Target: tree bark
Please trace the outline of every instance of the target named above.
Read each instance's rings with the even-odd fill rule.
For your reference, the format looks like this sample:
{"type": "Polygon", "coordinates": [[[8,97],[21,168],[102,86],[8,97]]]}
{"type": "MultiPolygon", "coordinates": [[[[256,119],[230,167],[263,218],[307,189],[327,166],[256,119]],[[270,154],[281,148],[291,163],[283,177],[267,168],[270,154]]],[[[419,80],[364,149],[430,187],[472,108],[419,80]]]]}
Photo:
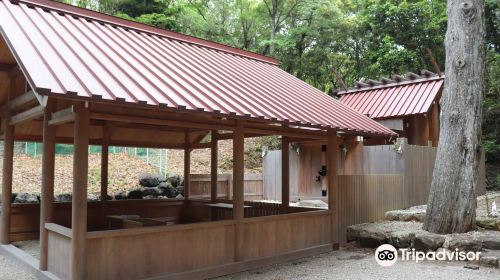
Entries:
{"type": "Polygon", "coordinates": [[[476,196],[475,189],[477,184],[479,163],[481,152],[481,131],[482,103],[484,84],[485,27],[484,18],[484,0],[447,0],[448,27],[445,40],[446,54],[445,84],[441,102],[441,119],[440,138],[427,208],[427,212],[423,228],[431,232],[440,233],[466,232],[475,228],[476,206],[476,196]]]}

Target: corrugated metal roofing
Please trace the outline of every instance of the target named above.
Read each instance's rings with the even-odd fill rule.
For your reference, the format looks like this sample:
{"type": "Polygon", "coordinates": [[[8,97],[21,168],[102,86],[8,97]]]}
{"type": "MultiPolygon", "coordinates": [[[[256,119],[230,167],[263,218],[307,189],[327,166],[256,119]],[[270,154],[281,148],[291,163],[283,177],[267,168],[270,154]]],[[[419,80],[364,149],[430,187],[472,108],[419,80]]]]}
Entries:
{"type": "Polygon", "coordinates": [[[444,77],[430,77],[416,80],[371,87],[351,90],[342,93],[340,101],[344,104],[363,114],[375,119],[398,117],[408,115],[427,113],[434,100],[435,100],[443,85],[444,77]]]}
{"type": "Polygon", "coordinates": [[[0,25],[2,34],[8,43],[30,84],[40,94],[99,99],[214,113],[219,115],[236,116],[297,124],[314,127],[332,127],[340,130],[369,134],[392,135],[391,131],[372,120],[358,113],[277,67],[272,59],[219,44],[123,20],[67,5],[49,1],[23,1],[15,2],[0,0],[0,25]]]}

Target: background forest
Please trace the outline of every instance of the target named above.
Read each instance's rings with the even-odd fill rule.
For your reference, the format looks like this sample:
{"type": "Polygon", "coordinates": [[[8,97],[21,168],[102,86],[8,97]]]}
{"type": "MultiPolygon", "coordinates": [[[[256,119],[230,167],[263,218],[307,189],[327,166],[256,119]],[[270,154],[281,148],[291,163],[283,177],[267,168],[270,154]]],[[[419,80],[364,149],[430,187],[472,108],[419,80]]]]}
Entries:
{"type": "MultiPolygon", "coordinates": [[[[434,70],[427,52],[429,47],[444,73],[444,38],[446,30],[446,0],[441,0],[63,0],[65,2],[116,16],[199,37],[274,57],[280,60],[283,69],[330,95],[341,85],[332,73],[333,68],[348,86],[363,78],[376,79],[396,73],[418,72],[422,69],[434,70]]],[[[487,160],[488,184],[490,188],[500,188],[500,0],[486,0],[487,46],[487,86],[485,90],[483,134],[487,160]]]]}

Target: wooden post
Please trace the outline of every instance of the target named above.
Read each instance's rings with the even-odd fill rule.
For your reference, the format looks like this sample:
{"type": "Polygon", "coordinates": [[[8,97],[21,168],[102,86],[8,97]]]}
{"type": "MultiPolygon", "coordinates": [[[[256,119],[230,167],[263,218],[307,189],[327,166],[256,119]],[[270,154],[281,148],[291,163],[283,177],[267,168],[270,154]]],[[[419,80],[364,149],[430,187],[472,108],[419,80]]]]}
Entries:
{"type": "Polygon", "coordinates": [[[106,223],[107,209],[108,184],[108,178],[109,156],[109,142],[110,130],[108,126],[104,124],[102,134],[101,157],[101,187],[100,191],[101,213],[101,219],[102,217],[101,225],[104,227],[106,223]]]}
{"type": "Polygon", "coordinates": [[[283,213],[287,213],[288,211],[289,204],[290,200],[290,189],[289,156],[289,141],[286,137],[282,136],[281,146],[282,154],[282,200],[281,209],[283,213]]]}
{"type": "Polygon", "coordinates": [[[328,185],[328,208],[332,211],[331,216],[331,242],[334,250],[338,248],[340,240],[339,235],[340,230],[344,230],[340,227],[339,218],[339,213],[340,209],[339,204],[340,202],[339,197],[339,193],[337,171],[337,156],[338,144],[337,135],[335,130],[329,130],[328,133],[327,161],[328,185]]]}
{"type": "Polygon", "coordinates": [[[40,218],[40,260],[39,264],[40,270],[44,271],[47,270],[48,260],[48,232],[44,224],[53,222],[53,211],[54,189],[55,150],[55,140],[56,126],[49,124],[55,105],[52,100],[49,99],[47,105],[44,110],[43,131],[43,143],[42,166],[41,191],[40,218]]]}
{"type": "Polygon", "coordinates": [[[15,130],[14,126],[10,125],[10,116],[5,117],[4,142],[3,168],[2,191],[2,211],[1,215],[2,221],[1,235],[0,238],[1,244],[9,244],[10,242],[11,209],[12,186],[13,168],[14,135],[15,130]]]}
{"type": "Polygon", "coordinates": [[[87,225],[87,192],[88,160],[89,130],[89,114],[87,108],[83,107],[82,104],[78,104],[75,108],[74,141],[73,183],[72,212],[71,267],[71,279],[76,280],[85,279],[86,264],[85,263],[85,256],[87,225]]]}
{"type": "Polygon", "coordinates": [[[234,130],[233,147],[233,218],[236,222],[235,231],[235,261],[242,261],[243,255],[244,245],[243,241],[244,237],[243,225],[244,213],[244,130],[243,121],[239,120],[238,119],[235,132],[234,130]]]}
{"type": "Polygon", "coordinates": [[[212,130],[211,135],[211,199],[213,203],[217,200],[218,192],[217,188],[218,184],[218,141],[217,136],[218,138],[218,134],[217,130],[212,130]]]}
{"type": "Polygon", "coordinates": [[[190,174],[190,168],[191,160],[190,156],[191,154],[191,150],[189,146],[189,133],[187,130],[185,133],[185,144],[186,146],[184,150],[184,194],[185,200],[189,200],[189,192],[190,182],[189,178],[190,174]]]}

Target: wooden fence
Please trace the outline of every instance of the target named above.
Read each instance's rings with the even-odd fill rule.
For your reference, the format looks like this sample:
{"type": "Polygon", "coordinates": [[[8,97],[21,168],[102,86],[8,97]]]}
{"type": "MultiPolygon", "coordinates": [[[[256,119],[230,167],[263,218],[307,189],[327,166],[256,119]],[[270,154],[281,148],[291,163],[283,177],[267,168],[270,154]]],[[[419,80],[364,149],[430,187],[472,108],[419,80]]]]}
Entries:
{"type": "Polygon", "coordinates": [[[340,227],[343,228],[350,225],[374,221],[382,219],[386,211],[408,207],[408,196],[410,192],[404,186],[404,176],[400,174],[387,174],[383,175],[339,175],[339,197],[342,204],[340,208],[339,219],[340,227]]]}
{"type": "MultiPolygon", "coordinates": [[[[190,197],[202,199],[210,198],[211,178],[211,174],[190,174],[190,197]]],[[[244,174],[244,182],[245,200],[254,200],[263,199],[263,182],[261,174],[244,174]]],[[[232,189],[233,183],[232,174],[218,174],[218,183],[217,187],[218,193],[218,198],[225,199],[232,199],[232,189]]]]}
{"type": "MultiPolygon", "coordinates": [[[[343,210],[347,214],[344,222],[348,224],[367,222],[383,219],[386,211],[405,208],[412,206],[426,204],[431,184],[437,147],[409,145],[404,140],[397,145],[364,146],[360,143],[345,153],[339,152],[339,184],[341,199],[346,206],[343,210]]],[[[289,153],[297,156],[290,158],[290,173],[291,199],[317,199],[322,187],[322,182],[315,182],[310,171],[304,179],[305,170],[318,170],[322,164],[321,146],[300,149],[300,157],[295,153],[289,153]],[[304,188],[305,183],[313,187],[304,188]]],[[[270,151],[264,159],[263,169],[264,199],[281,200],[281,151],[270,151]]],[[[485,193],[484,154],[481,161],[477,194],[481,195],[485,193]]]]}
{"type": "MultiPolygon", "coordinates": [[[[264,199],[273,200],[281,200],[281,176],[282,172],[281,165],[281,150],[274,150],[267,153],[263,160],[263,172],[262,176],[263,182],[263,195],[264,199]]],[[[301,168],[299,156],[296,152],[290,151],[289,155],[290,163],[290,179],[289,183],[290,189],[290,195],[292,198],[298,196],[299,190],[299,173],[301,172],[301,168]]]]}

